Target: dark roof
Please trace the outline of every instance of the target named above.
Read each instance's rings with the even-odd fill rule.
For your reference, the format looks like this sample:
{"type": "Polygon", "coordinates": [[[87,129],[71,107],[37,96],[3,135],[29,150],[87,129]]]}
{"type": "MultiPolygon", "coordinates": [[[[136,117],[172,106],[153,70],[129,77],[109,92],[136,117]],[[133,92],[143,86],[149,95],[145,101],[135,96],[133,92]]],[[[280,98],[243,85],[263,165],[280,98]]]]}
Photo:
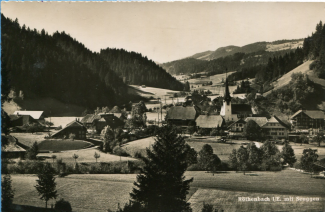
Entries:
{"type": "Polygon", "coordinates": [[[247,122],[250,120],[252,120],[256,122],[260,127],[264,126],[268,121],[266,117],[248,117],[244,120],[247,122]]]}
{"type": "Polygon", "coordinates": [[[102,117],[99,115],[92,114],[88,114],[80,121],[85,124],[90,124],[94,122],[96,120],[98,120],[102,117]]]}
{"type": "Polygon", "coordinates": [[[292,119],[296,116],[302,112],[306,114],[308,116],[313,119],[325,119],[325,115],[323,111],[319,110],[301,110],[297,111],[294,115],[291,116],[291,120],[292,119]]]}
{"type": "Polygon", "coordinates": [[[69,128],[73,128],[77,127],[82,128],[86,130],[87,130],[85,126],[83,125],[84,124],[76,120],[73,121],[66,125],[67,126],[62,129],[51,135],[51,137],[53,137],[58,134],[64,131],[69,128]]]}
{"type": "Polygon", "coordinates": [[[15,122],[15,126],[23,126],[23,125],[37,122],[34,118],[29,115],[10,115],[10,120],[11,122],[15,122]]]}
{"type": "MultiPolygon", "coordinates": [[[[286,124],[280,119],[276,116],[273,117],[283,126],[289,129],[290,127],[286,124]]],[[[269,119],[269,121],[270,121],[270,120],[269,119]]]]}
{"type": "Polygon", "coordinates": [[[252,110],[250,105],[246,104],[232,104],[231,106],[232,110],[232,114],[239,114],[243,113],[248,114],[252,114],[252,110]]]}
{"type": "Polygon", "coordinates": [[[192,106],[187,107],[179,106],[173,106],[175,107],[171,107],[167,112],[166,118],[169,119],[186,120],[195,120],[196,116],[197,113],[195,108],[192,106]]]}
{"type": "Polygon", "coordinates": [[[235,122],[229,125],[228,128],[231,128],[234,124],[239,123],[246,124],[246,121],[242,119],[240,119],[235,122]]]}
{"type": "Polygon", "coordinates": [[[43,114],[43,111],[16,111],[12,114],[17,115],[29,115],[35,119],[40,119],[43,114]]]}
{"type": "Polygon", "coordinates": [[[224,120],[222,116],[218,115],[200,115],[196,120],[196,124],[198,127],[205,128],[214,128],[221,127],[223,123],[224,120]]]}

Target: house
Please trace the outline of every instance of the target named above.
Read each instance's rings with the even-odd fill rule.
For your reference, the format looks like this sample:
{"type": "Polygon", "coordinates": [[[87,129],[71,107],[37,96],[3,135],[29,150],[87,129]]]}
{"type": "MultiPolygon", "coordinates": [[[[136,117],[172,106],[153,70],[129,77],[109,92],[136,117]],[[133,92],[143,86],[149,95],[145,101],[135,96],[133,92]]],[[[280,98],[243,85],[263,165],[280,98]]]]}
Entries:
{"type": "Polygon", "coordinates": [[[12,114],[15,115],[19,115],[19,116],[23,115],[27,115],[31,116],[34,119],[40,122],[44,122],[45,120],[45,118],[44,111],[16,111],[12,114]]]}
{"type": "Polygon", "coordinates": [[[268,137],[274,139],[286,139],[288,138],[289,128],[286,124],[281,121],[277,116],[274,116],[269,119],[268,119],[265,117],[248,117],[244,120],[247,122],[250,120],[252,120],[256,122],[263,130],[267,136],[268,137]]]}
{"type": "Polygon", "coordinates": [[[228,128],[229,136],[234,137],[243,137],[244,127],[246,123],[246,121],[242,119],[239,119],[239,120],[229,125],[228,128]]]}
{"type": "Polygon", "coordinates": [[[315,134],[322,130],[324,130],[325,122],[325,115],[323,111],[319,110],[300,110],[290,117],[290,121],[293,126],[294,130],[297,132],[308,129],[310,132],[310,134],[315,134]]]}
{"type": "Polygon", "coordinates": [[[36,123],[38,123],[38,121],[34,119],[34,118],[29,115],[9,115],[10,119],[10,126],[13,127],[22,126],[31,124],[36,123]]]}
{"type": "Polygon", "coordinates": [[[1,137],[2,143],[4,140],[8,140],[8,144],[4,146],[1,147],[1,153],[3,158],[11,158],[9,159],[18,158],[24,158],[26,153],[26,150],[21,146],[17,140],[17,139],[12,136],[6,136],[2,135],[1,137]]]}
{"type": "Polygon", "coordinates": [[[101,119],[101,116],[97,114],[87,114],[83,119],[82,117],[81,123],[83,123],[86,128],[90,128],[96,126],[97,121],[101,119]]]}
{"type": "Polygon", "coordinates": [[[231,98],[228,85],[228,81],[226,78],[225,86],[225,90],[223,104],[220,111],[220,115],[223,116],[226,121],[236,121],[240,118],[245,118],[253,114],[252,111],[251,106],[247,104],[232,104],[231,102],[232,96],[231,98]]]}
{"type": "Polygon", "coordinates": [[[268,137],[275,139],[287,139],[288,137],[289,130],[289,126],[288,126],[281,121],[278,117],[274,116],[267,121],[267,123],[262,126],[263,131],[264,130],[268,137]]]}
{"type": "Polygon", "coordinates": [[[176,106],[172,107],[167,111],[166,120],[168,123],[173,124],[179,126],[187,126],[190,124],[194,125],[195,124],[195,120],[199,114],[198,115],[197,109],[193,106],[184,107],[182,106],[176,106]]]}
{"type": "Polygon", "coordinates": [[[196,126],[200,128],[208,129],[210,130],[214,128],[224,128],[225,126],[225,122],[222,116],[218,115],[199,115],[196,120],[196,126]]]}
{"type": "Polygon", "coordinates": [[[54,138],[69,138],[70,134],[74,134],[75,135],[75,139],[86,139],[87,128],[85,127],[83,123],[79,122],[79,121],[77,118],[76,120],[71,122],[72,123],[67,124],[66,127],[53,134],[51,137],[54,138]]]}

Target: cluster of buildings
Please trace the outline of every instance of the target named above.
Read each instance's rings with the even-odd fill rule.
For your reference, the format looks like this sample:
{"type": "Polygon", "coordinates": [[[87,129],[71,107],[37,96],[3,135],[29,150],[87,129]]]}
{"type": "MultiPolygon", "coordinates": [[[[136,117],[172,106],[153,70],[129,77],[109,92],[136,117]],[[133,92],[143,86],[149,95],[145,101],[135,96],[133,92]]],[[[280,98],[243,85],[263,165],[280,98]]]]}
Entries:
{"type": "Polygon", "coordinates": [[[179,106],[174,106],[167,111],[166,120],[170,123],[179,126],[186,127],[191,125],[200,128],[211,130],[215,128],[227,130],[229,136],[236,137],[243,137],[244,126],[251,120],[257,123],[261,128],[267,137],[274,139],[284,139],[295,138],[301,133],[312,135],[324,130],[325,115],[323,111],[317,110],[300,110],[290,117],[291,126],[285,123],[279,118],[276,116],[269,118],[254,114],[250,104],[232,104],[232,98],[230,94],[227,80],[226,79],[223,103],[219,114],[203,114],[198,106],[189,106],[185,107],[179,106]],[[232,123],[227,125],[226,123],[232,123]]]}

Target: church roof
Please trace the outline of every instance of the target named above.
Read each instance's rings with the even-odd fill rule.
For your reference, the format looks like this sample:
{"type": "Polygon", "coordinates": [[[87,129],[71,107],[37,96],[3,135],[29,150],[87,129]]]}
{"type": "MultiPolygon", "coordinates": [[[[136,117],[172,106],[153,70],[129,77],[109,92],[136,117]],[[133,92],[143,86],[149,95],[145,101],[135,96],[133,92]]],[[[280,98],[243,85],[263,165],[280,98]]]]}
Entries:
{"type": "Polygon", "coordinates": [[[243,113],[248,114],[252,114],[252,112],[251,105],[245,104],[233,104],[231,105],[232,113],[235,114],[241,114],[243,113]]]}

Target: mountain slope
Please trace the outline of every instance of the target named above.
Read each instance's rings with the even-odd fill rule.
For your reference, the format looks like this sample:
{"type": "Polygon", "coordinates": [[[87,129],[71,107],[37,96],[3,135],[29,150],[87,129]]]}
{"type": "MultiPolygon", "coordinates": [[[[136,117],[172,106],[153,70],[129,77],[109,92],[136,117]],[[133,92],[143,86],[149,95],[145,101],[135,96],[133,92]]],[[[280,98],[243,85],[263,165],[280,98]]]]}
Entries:
{"type": "MultiPolygon", "coordinates": [[[[104,55],[92,52],[83,45],[64,32],[56,32],[52,35],[48,35],[44,30],[40,32],[19,25],[18,20],[13,21],[7,18],[2,15],[1,21],[2,35],[2,74],[3,84],[8,85],[9,89],[13,90],[20,99],[29,100],[33,99],[37,100],[47,98],[52,98],[64,104],[93,109],[97,107],[108,106],[112,106],[125,103],[135,98],[140,98],[133,95],[129,95],[127,91],[128,87],[123,81],[123,77],[129,78],[132,83],[137,84],[153,84],[158,87],[179,90],[183,90],[183,84],[172,77],[168,73],[153,62],[144,57],[139,54],[122,50],[109,50],[111,54],[109,59],[104,55]]],[[[10,92],[2,90],[2,94],[10,92]]]]}

